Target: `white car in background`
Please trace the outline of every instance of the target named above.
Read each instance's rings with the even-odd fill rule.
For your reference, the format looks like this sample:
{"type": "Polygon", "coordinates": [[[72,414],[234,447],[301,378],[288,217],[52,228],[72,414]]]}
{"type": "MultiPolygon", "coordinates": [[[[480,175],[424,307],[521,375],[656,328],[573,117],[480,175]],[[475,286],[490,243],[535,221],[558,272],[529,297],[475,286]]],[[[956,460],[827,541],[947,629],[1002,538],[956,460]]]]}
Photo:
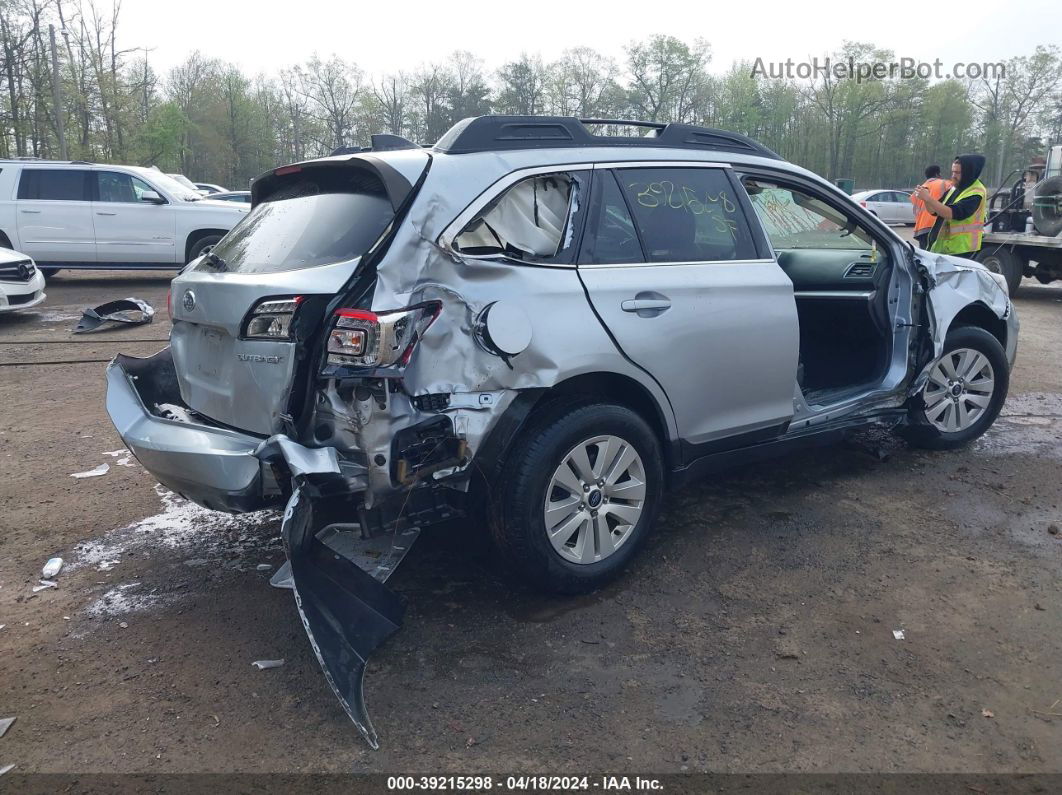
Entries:
{"type": "Polygon", "coordinates": [[[32,259],[23,253],[6,248],[0,248],[0,313],[10,312],[35,306],[43,302],[47,296],[44,291],[45,283],[44,275],[36,267],[32,259]]]}
{"type": "Polygon", "coordinates": [[[248,204],[208,200],[157,170],[130,166],[93,164],[80,161],[0,160],[0,245],[29,254],[46,277],[61,269],[176,269],[208,251],[248,213],[248,204]]]}
{"type": "Polygon", "coordinates": [[[914,206],[910,203],[910,193],[905,191],[881,189],[873,189],[852,194],[851,198],[886,223],[893,224],[903,224],[913,226],[915,222],[914,206]]]}

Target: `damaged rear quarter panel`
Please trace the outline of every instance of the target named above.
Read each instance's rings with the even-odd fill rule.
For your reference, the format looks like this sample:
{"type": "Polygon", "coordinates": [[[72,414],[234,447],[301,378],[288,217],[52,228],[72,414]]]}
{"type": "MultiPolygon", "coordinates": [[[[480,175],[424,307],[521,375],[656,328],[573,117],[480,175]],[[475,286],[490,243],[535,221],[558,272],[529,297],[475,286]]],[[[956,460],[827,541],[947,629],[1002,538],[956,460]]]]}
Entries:
{"type": "MultiPolygon", "coordinates": [[[[334,380],[318,395],[318,408],[335,417],[337,430],[345,432],[366,457],[371,492],[379,496],[393,488],[389,466],[375,463],[378,455],[389,461],[391,441],[397,432],[438,414],[417,409],[409,398],[431,394],[447,394],[450,405],[442,411],[452,418],[456,434],[465,440],[472,457],[519,391],[550,388],[574,377],[590,373],[615,373],[635,380],[651,394],[664,415],[669,436],[674,438],[675,429],[668,402],[656,382],[620,354],[588,304],[575,266],[536,266],[508,260],[463,257],[437,244],[440,233],[499,175],[514,171],[501,154],[492,154],[437,158],[416,202],[380,264],[371,308],[379,313],[427,301],[439,301],[443,309],[418,345],[403,375],[404,393],[388,390],[384,408],[377,399],[353,400],[337,393],[334,380]],[[487,306],[502,299],[517,304],[532,325],[532,339],[526,350],[506,360],[482,347],[475,338],[477,319],[487,306]]],[[[568,166],[558,162],[558,172],[568,166]]]]}

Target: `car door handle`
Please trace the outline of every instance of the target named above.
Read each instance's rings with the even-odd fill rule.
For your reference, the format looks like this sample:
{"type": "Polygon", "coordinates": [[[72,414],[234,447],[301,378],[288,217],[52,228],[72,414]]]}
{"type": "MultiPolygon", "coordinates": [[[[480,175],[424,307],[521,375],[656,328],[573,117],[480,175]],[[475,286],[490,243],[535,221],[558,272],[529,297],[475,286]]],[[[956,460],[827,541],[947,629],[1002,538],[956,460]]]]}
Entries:
{"type": "Polygon", "coordinates": [[[655,292],[640,292],[632,299],[628,299],[621,302],[621,309],[626,312],[636,313],[641,317],[653,317],[662,313],[671,307],[671,300],[665,296],[655,292]]]}
{"type": "Polygon", "coordinates": [[[96,214],[102,216],[116,216],[118,212],[97,211],[96,214]]]}
{"type": "Polygon", "coordinates": [[[39,214],[42,212],[39,210],[21,209],[20,212],[24,214],[39,214]]]}

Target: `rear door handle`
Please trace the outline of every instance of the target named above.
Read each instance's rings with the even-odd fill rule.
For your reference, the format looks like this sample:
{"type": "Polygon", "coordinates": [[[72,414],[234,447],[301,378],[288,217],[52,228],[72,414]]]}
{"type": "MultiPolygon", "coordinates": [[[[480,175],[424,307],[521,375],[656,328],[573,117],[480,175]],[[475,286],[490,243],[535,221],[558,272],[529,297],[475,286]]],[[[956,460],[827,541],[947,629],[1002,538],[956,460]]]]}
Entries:
{"type": "Polygon", "coordinates": [[[628,299],[621,302],[621,307],[625,312],[658,311],[662,311],[671,307],[671,302],[667,299],[628,299]]]}
{"type": "Polygon", "coordinates": [[[97,211],[96,214],[102,216],[116,216],[118,212],[116,212],[97,211]]]}
{"type": "Polygon", "coordinates": [[[43,211],[38,210],[22,209],[19,211],[24,214],[39,214],[43,211]]]}
{"type": "Polygon", "coordinates": [[[647,318],[654,317],[668,310],[671,306],[671,302],[668,297],[653,291],[643,291],[636,294],[634,298],[621,301],[621,309],[626,312],[635,313],[640,317],[647,318]]]}

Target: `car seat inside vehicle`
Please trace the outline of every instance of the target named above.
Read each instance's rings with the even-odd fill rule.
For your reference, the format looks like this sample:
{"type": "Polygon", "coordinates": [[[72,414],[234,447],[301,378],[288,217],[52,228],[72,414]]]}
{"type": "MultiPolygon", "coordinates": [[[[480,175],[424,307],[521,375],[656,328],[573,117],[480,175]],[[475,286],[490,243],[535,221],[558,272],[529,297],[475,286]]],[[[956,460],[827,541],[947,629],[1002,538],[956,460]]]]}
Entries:
{"type": "Polygon", "coordinates": [[[835,393],[871,387],[884,376],[891,343],[891,325],[888,319],[886,290],[892,266],[889,256],[880,249],[871,234],[837,208],[800,190],[746,179],[746,188],[771,240],[779,265],[793,283],[800,334],[798,382],[806,400],[818,400],[835,393]]]}

